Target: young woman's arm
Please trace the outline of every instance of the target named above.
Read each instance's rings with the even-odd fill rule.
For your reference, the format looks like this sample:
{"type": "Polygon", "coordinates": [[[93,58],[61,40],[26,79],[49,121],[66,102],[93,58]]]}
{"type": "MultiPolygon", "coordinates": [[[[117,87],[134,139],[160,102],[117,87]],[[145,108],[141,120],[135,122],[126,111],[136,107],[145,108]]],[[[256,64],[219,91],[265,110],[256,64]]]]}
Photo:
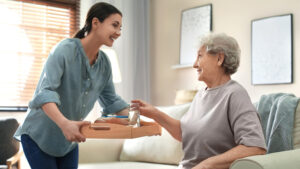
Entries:
{"type": "Polygon", "coordinates": [[[181,141],[182,138],[181,131],[180,121],[175,119],[174,119],[161,111],[160,111],[153,106],[143,101],[139,100],[133,100],[132,103],[136,103],[137,104],[133,104],[133,108],[138,109],[139,109],[140,113],[145,116],[153,119],[168,131],[176,140],[181,141]]]}
{"type": "Polygon", "coordinates": [[[69,120],[65,117],[63,115],[59,110],[56,104],[52,102],[48,103],[45,103],[42,107],[43,110],[50,119],[53,120],[62,131],[67,140],[73,142],[73,141],[78,142],[83,142],[87,139],[80,133],[80,128],[81,126],[86,124],[90,124],[90,122],[86,121],[73,121],[69,120]]]}

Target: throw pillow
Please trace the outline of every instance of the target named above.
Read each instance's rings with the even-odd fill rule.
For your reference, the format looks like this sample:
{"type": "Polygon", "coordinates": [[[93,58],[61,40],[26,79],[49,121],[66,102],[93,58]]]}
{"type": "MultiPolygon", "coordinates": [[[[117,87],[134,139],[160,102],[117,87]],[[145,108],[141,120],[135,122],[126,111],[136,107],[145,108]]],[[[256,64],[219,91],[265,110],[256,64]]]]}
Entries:
{"type": "MultiPolygon", "coordinates": [[[[174,164],[178,165],[181,160],[183,155],[181,142],[175,140],[163,127],[162,131],[162,135],[160,136],[142,137],[134,139],[129,139],[125,140],[120,156],[120,161],[140,161],[157,163],[168,164],[174,164]]],[[[188,104],[170,106],[166,107],[157,107],[162,111],[172,117],[179,120],[185,112],[187,112],[190,106],[190,103],[186,103],[188,104]]]]}
{"type": "Polygon", "coordinates": [[[299,102],[295,112],[294,126],[294,130],[293,137],[294,135],[293,142],[293,148],[296,149],[300,149],[300,102],[299,102]]]}

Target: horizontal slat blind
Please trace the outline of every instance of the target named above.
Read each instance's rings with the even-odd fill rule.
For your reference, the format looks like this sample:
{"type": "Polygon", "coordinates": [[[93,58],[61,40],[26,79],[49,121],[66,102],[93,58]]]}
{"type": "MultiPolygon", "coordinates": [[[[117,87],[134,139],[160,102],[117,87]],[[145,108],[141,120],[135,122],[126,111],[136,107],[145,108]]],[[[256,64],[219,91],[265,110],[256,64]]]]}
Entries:
{"type": "Polygon", "coordinates": [[[43,65],[52,47],[60,41],[65,38],[71,37],[75,32],[76,28],[76,5],[61,4],[44,1],[22,0],[0,0],[0,31],[1,35],[0,44],[0,76],[1,80],[0,85],[0,107],[22,107],[27,106],[33,95],[41,73],[43,65]]]}

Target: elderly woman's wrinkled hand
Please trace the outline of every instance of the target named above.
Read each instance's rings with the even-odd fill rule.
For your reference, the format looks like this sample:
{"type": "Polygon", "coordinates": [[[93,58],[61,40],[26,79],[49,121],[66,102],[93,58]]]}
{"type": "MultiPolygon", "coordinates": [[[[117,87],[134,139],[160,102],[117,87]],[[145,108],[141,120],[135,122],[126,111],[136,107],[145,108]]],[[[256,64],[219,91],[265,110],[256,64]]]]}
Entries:
{"type": "Polygon", "coordinates": [[[213,168],[206,166],[205,166],[200,163],[201,164],[199,164],[196,166],[191,169],[213,169],[213,168]]]}
{"type": "Polygon", "coordinates": [[[153,106],[141,100],[134,100],[130,101],[132,102],[131,108],[134,109],[135,109],[139,110],[141,115],[148,117],[153,119],[156,114],[157,114],[158,110],[159,109],[157,109],[153,106]]]}
{"type": "Polygon", "coordinates": [[[192,168],[193,169],[215,169],[211,164],[209,161],[210,158],[209,158],[205,160],[199,163],[199,164],[192,168]]]}

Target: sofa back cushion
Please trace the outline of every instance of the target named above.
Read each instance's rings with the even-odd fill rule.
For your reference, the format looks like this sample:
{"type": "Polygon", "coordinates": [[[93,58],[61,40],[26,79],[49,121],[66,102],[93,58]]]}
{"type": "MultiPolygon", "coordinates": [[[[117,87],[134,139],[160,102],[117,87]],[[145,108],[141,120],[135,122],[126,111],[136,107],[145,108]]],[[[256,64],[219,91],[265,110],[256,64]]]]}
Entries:
{"type": "MultiPolygon", "coordinates": [[[[142,137],[133,139],[129,139],[125,140],[120,156],[120,161],[140,161],[157,163],[168,164],[173,164],[177,165],[181,160],[183,155],[181,142],[175,140],[163,127],[162,131],[162,135],[160,136],[142,137]]],[[[183,115],[190,107],[190,103],[186,104],[164,107],[157,107],[162,111],[172,117],[179,120],[183,115]]]]}
{"type": "Polygon", "coordinates": [[[293,143],[294,149],[300,149],[300,100],[296,109],[294,123],[293,139],[293,143]]]}
{"type": "Polygon", "coordinates": [[[86,142],[80,143],[79,146],[79,163],[94,163],[105,162],[118,161],[121,150],[124,140],[122,139],[87,139],[86,142]]]}

